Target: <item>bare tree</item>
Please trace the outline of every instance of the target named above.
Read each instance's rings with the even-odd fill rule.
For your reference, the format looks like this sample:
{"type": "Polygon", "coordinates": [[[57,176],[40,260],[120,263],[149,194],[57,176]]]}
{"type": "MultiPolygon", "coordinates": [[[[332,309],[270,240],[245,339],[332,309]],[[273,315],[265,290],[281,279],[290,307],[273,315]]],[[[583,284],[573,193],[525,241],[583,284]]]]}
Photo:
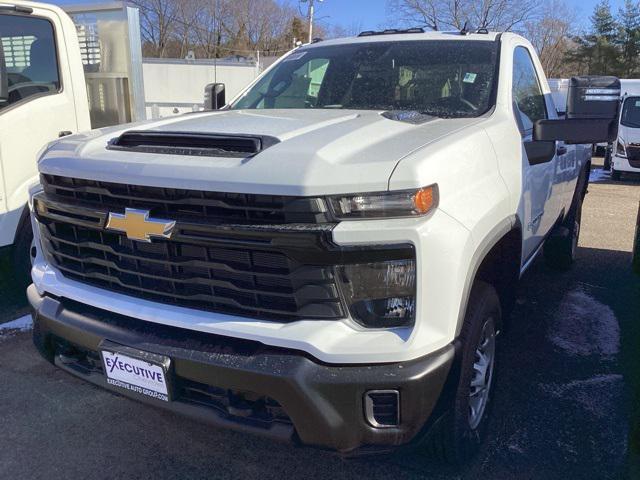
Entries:
{"type": "MultiPolygon", "coordinates": [[[[263,55],[279,55],[290,49],[293,44],[293,37],[304,23],[292,6],[280,0],[132,0],[140,9],[143,39],[143,52],[145,56],[168,57],[183,57],[191,50],[195,51],[196,58],[219,58],[233,55],[252,56],[258,51],[263,55]]],[[[322,36],[322,29],[319,25],[318,32],[322,36]]]]}
{"type": "Polygon", "coordinates": [[[543,12],[539,19],[524,22],[523,33],[531,42],[538,52],[544,70],[549,77],[560,77],[565,76],[569,73],[566,58],[566,52],[575,46],[571,40],[572,31],[570,20],[572,16],[566,5],[559,0],[553,0],[545,5],[543,12]]]}
{"type": "Polygon", "coordinates": [[[471,27],[505,31],[514,29],[533,17],[540,6],[540,0],[388,0],[388,9],[390,13],[398,15],[400,20],[411,25],[423,25],[434,30],[461,29],[467,21],[471,27]]]}
{"type": "Polygon", "coordinates": [[[163,58],[166,54],[167,47],[173,35],[176,24],[178,2],[174,0],[132,0],[131,3],[139,7],[141,18],[141,32],[146,48],[145,55],[149,55],[163,58]]]}

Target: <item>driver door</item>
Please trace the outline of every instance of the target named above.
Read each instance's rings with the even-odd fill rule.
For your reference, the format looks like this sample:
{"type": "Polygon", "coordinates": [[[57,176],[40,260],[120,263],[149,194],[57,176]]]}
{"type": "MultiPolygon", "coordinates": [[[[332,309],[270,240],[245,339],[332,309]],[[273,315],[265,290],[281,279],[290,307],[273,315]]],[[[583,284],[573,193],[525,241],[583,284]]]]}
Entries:
{"type": "Polygon", "coordinates": [[[524,265],[535,253],[553,227],[560,214],[563,195],[563,185],[556,180],[556,166],[558,155],[567,155],[567,148],[560,145],[543,145],[539,142],[533,142],[533,124],[538,120],[548,118],[548,110],[536,69],[528,49],[523,46],[517,46],[514,51],[513,66],[512,95],[513,109],[522,137],[522,182],[523,246],[522,259],[524,265]]]}
{"type": "MultiPolygon", "coordinates": [[[[63,28],[57,15],[50,10],[34,8],[33,13],[7,12],[0,13],[0,42],[9,80],[9,100],[0,103],[0,166],[4,175],[0,203],[0,225],[10,224],[15,222],[2,223],[2,219],[13,218],[21,213],[27,201],[27,188],[37,177],[37,153],[48,142],[57,139],[62,132],[77,132],[76,115],[72,84],[66,56],[63,28]],[[5,213],[14,214],[3,217],[5,213]]],[[[0,235],[0,247],[8,241],[0,235]]]]}

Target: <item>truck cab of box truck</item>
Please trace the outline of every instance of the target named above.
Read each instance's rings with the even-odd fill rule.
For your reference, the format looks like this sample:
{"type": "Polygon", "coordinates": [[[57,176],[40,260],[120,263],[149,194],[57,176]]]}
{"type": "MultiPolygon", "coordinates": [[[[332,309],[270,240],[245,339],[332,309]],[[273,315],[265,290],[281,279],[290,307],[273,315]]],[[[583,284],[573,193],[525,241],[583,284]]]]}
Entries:
{"type": "Polygon", "coordinates": [[[28,276],[32,235],[27,206],[29,186],[38,182],[37,154],[50,142],[62,136],[90,129],[90,122],[85,81],[76,28],[70,18],[59,8],[51,5],[29,2],[0,3],[0,249],[10,249],[18,275],[28,276]]]}

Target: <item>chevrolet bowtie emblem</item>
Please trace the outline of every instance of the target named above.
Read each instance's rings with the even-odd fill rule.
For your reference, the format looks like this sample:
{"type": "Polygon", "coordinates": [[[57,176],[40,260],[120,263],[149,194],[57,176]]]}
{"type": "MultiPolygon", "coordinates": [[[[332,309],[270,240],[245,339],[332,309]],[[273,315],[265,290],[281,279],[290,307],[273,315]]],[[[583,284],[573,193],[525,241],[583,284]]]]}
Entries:
{"type": "Polygon", "coordinates": [[[168,220],[149,218],[149,211],[126,208],[124,215],[110,212],[106,227],[107,230],[112,230],[126,233],[127,237],[132,240],[150,242],[152,237],[159,238],[169,238],[177,222],[168,220]]]}

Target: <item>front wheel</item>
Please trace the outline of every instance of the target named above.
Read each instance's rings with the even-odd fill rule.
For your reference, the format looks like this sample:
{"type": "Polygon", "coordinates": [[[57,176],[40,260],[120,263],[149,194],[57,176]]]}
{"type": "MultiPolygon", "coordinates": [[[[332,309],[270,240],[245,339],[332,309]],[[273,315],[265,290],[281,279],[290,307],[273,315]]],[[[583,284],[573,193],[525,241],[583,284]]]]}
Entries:
{"type": "Polygon", "coordinates": [[[33,261],[32,253],[34,248],[34,239],[31,224],[27,215],[26,221],[22,221],[16,235],[16,239],[13,250],[13,263],[16,285],[21,289],[26,288],[31,282],[31,269],[33,261]]]}
{"type": "Polygon", "coordinates": [[[488,414],[492,395],[492,386],[494,382],[496,359],[496,337],[501,320],[501,310],[499,298],[493,286],[478,280],[472,290],[459,339],[461,343],[460,366],[460,375],[456,387],[454,405],[439,426],[430,446],[432,453],[447,463],[464,463],[476,453],[486,435],[488,414]]]}
{"type": "Polygon", "coordinates": [[[611,169],[611,179],[614,181],[620,181],[621,179],[621,172],[615,169],[612,164],[611,169]]]}
{"type": "Polygon", "coordinates": [[[603,166],[603,170],[606,171],[612,170],[612,158],[611,147],[607,147],[606,150],[604,158],[603,166]]]}

